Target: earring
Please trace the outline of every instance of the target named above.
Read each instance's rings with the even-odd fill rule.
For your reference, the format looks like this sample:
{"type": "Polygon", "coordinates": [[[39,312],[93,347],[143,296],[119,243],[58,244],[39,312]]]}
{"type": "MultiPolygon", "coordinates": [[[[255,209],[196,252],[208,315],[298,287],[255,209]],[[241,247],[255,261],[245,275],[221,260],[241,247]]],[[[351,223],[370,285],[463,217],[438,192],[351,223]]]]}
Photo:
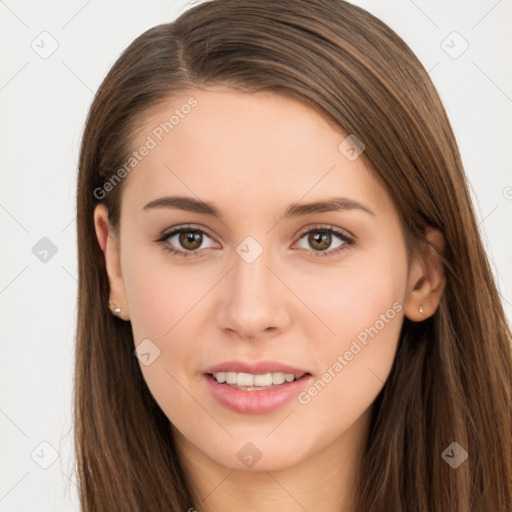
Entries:
{"type": "Polygon", "coordinates": [[[425,314],[423,308],[423,304],[420,304],[419,308],[419,312],[423,315],[425,316],[425,314]]]}
{"type": "Polygon", "coordinates": [[[116,315],[114,316],[119,316],[121,312],[121,308],[115,304],[111,302],[109,302],[109,308],[112,314],[116,315]]]}

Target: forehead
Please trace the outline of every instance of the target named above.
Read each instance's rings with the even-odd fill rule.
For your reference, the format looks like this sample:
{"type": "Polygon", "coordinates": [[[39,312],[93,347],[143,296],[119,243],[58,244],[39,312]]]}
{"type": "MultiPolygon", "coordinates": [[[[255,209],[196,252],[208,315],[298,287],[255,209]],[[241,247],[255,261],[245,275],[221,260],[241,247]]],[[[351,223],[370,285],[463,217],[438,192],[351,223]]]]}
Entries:
{"type": "Polygon", "coordinates": [[[145,145],[152,146],[130,174],[123,195],[133,201],[141,208],[149,201],[167,193],[186,193],[203,197],[214,195],[226,205],[232,202],[260,205],[263,197],[269,206],[273,200],[296,201],[305,196],[310,200],[327,195],[353,195],[370,202],[383,201],[385,194],[363,156],[349,160],[344,152],[348,134],[302,103],[284,96],[266,92],[244,93],[221,87],[202,90],[190,89],[170,98],[152,111],[137,131],[134,147],[135,151],[145,145]]]}

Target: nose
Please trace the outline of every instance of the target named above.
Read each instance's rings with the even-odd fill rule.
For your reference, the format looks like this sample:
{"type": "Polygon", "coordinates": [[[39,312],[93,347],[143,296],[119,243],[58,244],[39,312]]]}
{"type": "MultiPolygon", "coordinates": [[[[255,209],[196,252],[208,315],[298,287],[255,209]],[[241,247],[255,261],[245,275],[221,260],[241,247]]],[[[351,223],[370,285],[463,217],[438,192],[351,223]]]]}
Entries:
{"type": "Polygon", "coordinates": [[[277,276],[269,257],[269,251],[264,251],[255,261],[249,262],[235,252],[233,260],[233,268],[223,281],[223,288],[221,292],[225,299],[221,299],[217,316],[218,324],[220,328],[240,338],[253,339],[277,335],[286,329],[290,321],[290,292],[277,276]]]}

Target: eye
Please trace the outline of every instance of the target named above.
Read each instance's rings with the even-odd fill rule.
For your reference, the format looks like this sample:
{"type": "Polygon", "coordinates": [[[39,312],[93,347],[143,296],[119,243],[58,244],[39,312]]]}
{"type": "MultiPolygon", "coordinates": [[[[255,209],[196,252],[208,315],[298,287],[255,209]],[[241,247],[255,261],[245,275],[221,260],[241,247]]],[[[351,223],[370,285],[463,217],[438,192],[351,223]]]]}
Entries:
{"type": "MultiPolygon", "coordinates": [[[[331,226],[327,227],[316,227],[307,231],[300,236],[299,242],[305,238],[306,242],[315,251],[310,255],[314,257],[323,256],[330,256],[336,254],[350,246],[355,245],[355,240],[343,232],[331,226]],[[332,248],[333,238],[340,241],[332,248]]],[[[300,247],[303,248],[308,249],[308,247],[300,247]]]]}
{"type": "MultiPolygon", "coordinates": [[[[194,256],[202,254],[202,250],[198,250],[206,238],[211,239],[204,231],[193,226],[184,226],[166,232],[156,241],[162,244],[162,248],[166,252],[180,256],[186,257],[193,253],[194,256]],[[181,247],[186,250],[176,249],[176,247],[181,247]]],[[[212,247],[212,245],[206,247],[212,247]]]]}
{"type": "MultiPolygon", "coordinates": [[[[161,244],[164,251],[174,255],[186,257],[190,255],[195,256],[200,256],[204,249],[214,247],[215,243],[202,248],[201,247],[204,241],[212,238],[204,231],[194,226],[183,226],[164,232],[156,242],[161,244]]],[[[324,226],[320,227],[316,227],[305,232],[299,237],[299,242],[306,237],[306,241],[312,248],[312,257],[325,256],[330,256],[336,254],[350,246],[355,245],[355,239],[349,236],[345,233],[331,226],[324,226]],[[340,241],[333,247],[330,246],[336,238],[340,241]]],[[[308,247],[299,247],[303,249],[308,249],[308,247]]]]}

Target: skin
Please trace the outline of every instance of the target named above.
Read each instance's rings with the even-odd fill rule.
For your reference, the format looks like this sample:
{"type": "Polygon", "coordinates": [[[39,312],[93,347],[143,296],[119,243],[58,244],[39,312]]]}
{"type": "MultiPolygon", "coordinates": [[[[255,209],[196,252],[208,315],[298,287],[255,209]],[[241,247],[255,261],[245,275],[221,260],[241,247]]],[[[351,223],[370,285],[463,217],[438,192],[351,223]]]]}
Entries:
{"type": "MultiPolygon", "coordinates": [[[[199,103],[125,178],[121,214],[120,241],[114,237],[103,204],[95,208],[94,219],[98,240],[105,255],[112,301],[122,308],[121,318],[132,323],[135,346],[148,337],[161,353],[149,366],[139,364],[150,390],[172,424],[183,462],[201,502],[195,505],[202,512],[226,510],[332,511],[353,510],[353,482],[365,445],[372,405],[391,371],[404,315],[419,322],[435,313],[446,281],[438,260],[408,260],[399,215],[384,187],[378,182],[363,155],[351,162],[337,148],[348,135],[308,108],[292,99],[268,93],[245,94],[221,87],[185,91],[151,113],[139,131],[135,147],[140,147],[154,128],[192,95],[199,103]],[[236,413],[219,404],[206,388],[203,373],[208,367],[234,358],[246,361],[275,360],[308,370],[317,381],[366,327],[372,326],[395,302],[401,309],[307,405],[295,399],[278,410],[260,415],[236,413]],[[205,232],[198,256],[179,257],[165,252],[157,240],[164,231],[190,222],[205,232]],[[280,219],[287,205],[321,200],[340,195],[365,204],[375,215],[358,210],[322,212],[289,219],[280,219]],[[142,211],[147,202],[168,195],[183,195],[215,203],[223,218],[166,208],[142,211]],[[335,227],[356,238],[356,244],[333,253],[343,242],[335,235],[319,249],[305,232],[317,227],[335,227]],[[264,252],[249,264],[235,250],[247,236],[253,236],[264,252]],[[263,456],[252,468],[245,467],[236,454],[248,441],[254,444],[263,456]]],[[[442,251],[442,236],[429,228],[428,237],[433,246],[442,251]]],[[[164,242],[184,252],[192,245],[181,245],[177,235],[164,242]]]]}

